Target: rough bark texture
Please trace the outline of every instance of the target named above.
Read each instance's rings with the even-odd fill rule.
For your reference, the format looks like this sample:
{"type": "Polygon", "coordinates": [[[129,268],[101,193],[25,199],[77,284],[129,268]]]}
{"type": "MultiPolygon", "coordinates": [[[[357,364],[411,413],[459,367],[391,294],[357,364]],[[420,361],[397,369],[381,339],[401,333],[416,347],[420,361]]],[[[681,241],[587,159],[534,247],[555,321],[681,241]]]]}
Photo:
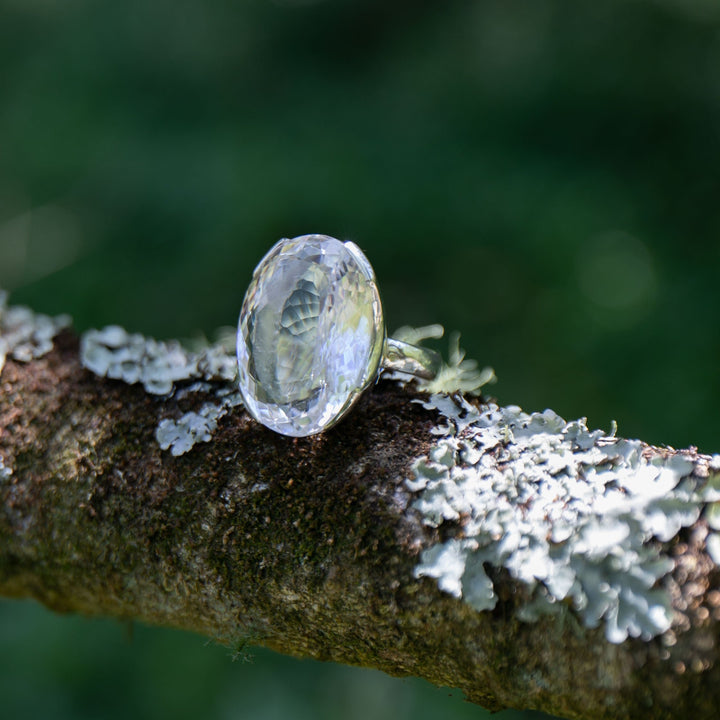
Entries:
{"type": "Polygon", "coordinates": [[[439,590],[435,580],[413,576],[422,549],[442,537],[443,529],[427,528],[410,506],[412,496],[405,484],[412,460],[424,454],[434,441],[435,414],[412,402],[410,392],[385,381],[366,394],[349,417],[332,431],[309,439],[286,439],[255,424],[240,407],[221,419],[213,439],[179,458],[161,450],[154,436],[160,417],[187,401],[152,397],[141,388],[98,378],[80,366],[76,337],[64,332],[49,355],[23,364],[9,358],[0,376],[0,453],[13,474],[0,478],[0,595],[35,598],[54,610],[106,615],[189,629],[230,644],[250,642],[295,655],[379,668],[393,675],[417,675],[439,685],[461,688],[470,700],[489,708],[532,708],[570,718],[714,718],[720,705],[717,568],[703,550],[703,519],[669,543],[666,552],[675,559],[674,579],[683,590],[675,600],[684,622],[668,637],[609,644],[601,628],[592,630],[550,617],[531,623],[519,622],[514,611],[526,600],[524,590],[503,571],[489,567],[500,601],[493,611],[481,612],[439,590]]]}

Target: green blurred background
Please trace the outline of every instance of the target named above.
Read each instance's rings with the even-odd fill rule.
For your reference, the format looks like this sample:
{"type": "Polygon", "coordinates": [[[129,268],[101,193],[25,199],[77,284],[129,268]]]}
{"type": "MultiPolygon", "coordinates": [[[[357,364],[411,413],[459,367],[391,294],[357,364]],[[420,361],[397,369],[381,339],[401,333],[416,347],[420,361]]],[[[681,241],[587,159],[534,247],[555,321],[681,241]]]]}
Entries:
{"type": "MultiPolygon", "coordinates": [[[[245,2],[0,0],[0,286],[13,291],[13,300],[50,313],[71,312],[79,329],[113,323],[160,337],[198,335],[234,323],[251,270],[279,237],[318,232],[354,240],[366,251],[378,275],[390,327],[437,322],[461,331],[470,356],[497,369],[496,397],[532,410],[550,406],[567,418],[589,416],[589,425],[608,428],[614,418],[622,435],[719,452],[720,259],[720,5],[714,0],[617,0],[591,1],[251,0],[245,2]]],[[[0,603],[0,693],[3,718],[246,718],[482,718],[485,714],[455,693],[362,670],[291,660],[258,650],[253,663],[233,662],[229,652],[190,635],[96,620],[56,617],[29,603],[0,603]]]]}

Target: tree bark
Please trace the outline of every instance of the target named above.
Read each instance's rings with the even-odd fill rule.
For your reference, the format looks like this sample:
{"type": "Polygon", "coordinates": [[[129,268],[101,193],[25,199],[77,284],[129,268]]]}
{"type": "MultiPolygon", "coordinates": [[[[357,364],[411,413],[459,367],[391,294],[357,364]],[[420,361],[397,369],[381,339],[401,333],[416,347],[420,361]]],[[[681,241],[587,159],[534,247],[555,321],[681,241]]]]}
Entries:
{"type": "MultiPolygon", "coordinates": [[[[588,628],[560,613],[524,623],[517,613],[529,600],[525,587],[505,569],[484,564],[498,596],[495,608],[483,611],[440,589],[434,578],[417,576],[422,551],[458,532],[463,520],[429,525],[414,505],[417,495],[407,484],[417,458],[425,456],[437,440],[439,413],[410,400],[427,397],[389,381],[379,382],[338,427],[313,438],[291,439],[266,431],[237,406],[220,418],[212,439],[177,457],[161,448],[155,436],[160,418],[196,409],[213,384],[192,395],[154,396],[138,386],[98,377],[81,366],[77,336],[64,330],[47,355],[21,363],[9,357],[0,375],[0,594],[9,597],[33,597],[55,611],[105,615],[192,630],[231,645],[258,644],[289,654],[377,668],[393,675],[418,675],[435,684],[462,688],[468,699],[489,709],[530,708],[570,718],[714,718],[720,703],[720,673],[717,657],[720,596],[717,567],[704,548],[707,526],[704,515],[662,545],[663,556],[672,559],[674,627],[654,638],[609,642],[602,627],[588,628]]],[[[706,474],[710,459],[691,450],[684,453],[706,474]]],[[[667,450],[647,448],[648,453],[669,455],[667,450]]]]}

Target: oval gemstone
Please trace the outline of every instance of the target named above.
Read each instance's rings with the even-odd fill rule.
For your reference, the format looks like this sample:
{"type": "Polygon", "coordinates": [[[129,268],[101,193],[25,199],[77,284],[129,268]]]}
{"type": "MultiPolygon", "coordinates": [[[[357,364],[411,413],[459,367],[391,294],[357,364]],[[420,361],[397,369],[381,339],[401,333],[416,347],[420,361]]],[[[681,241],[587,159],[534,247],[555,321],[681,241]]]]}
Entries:
{"type": "Polygon", "coordinates": [[[266,255],[256,269],[245,297],[240,315],[237,342],[240,389],[247,409],[257,421],[277,432],[292,436],[306,436],[320,432],[335,423],[347,412],[359,395],[376,378],[385,340],[381,305],[373,271],[366,257],[354,244],[323,235],[307,235],[279,241],[266,255]]]}

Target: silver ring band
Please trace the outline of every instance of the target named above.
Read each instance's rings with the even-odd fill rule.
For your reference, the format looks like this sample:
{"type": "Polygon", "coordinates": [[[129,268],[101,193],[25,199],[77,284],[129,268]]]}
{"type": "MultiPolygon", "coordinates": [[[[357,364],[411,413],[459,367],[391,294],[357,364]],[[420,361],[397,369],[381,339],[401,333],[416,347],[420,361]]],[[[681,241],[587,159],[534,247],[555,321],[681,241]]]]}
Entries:
{"type": "Polygon", "coordinates": [[[416,346],[393,338],[386,338],[381,365],[382,369],[412,375],[423,379],[432,380],[437,376],[442,364],[441,356],[433,350],[416,346]]]}

